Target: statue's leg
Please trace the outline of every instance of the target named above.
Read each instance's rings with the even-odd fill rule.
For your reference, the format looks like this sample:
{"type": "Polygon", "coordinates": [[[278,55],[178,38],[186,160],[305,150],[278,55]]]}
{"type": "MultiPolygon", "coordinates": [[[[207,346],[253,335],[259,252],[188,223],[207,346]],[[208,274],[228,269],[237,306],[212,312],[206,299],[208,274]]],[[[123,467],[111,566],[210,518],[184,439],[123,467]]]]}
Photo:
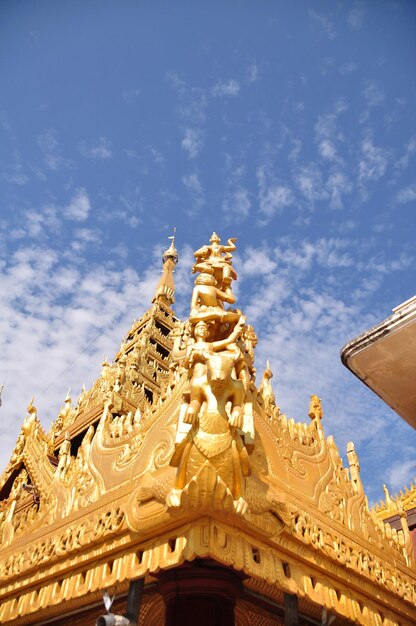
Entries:
{"type": "Polygon", "coordinates": [[[173,487],[167,495],[166,502],[168,507],[179,507],[181,502],[181,497],[182,491],[186,483],[186,477],[188,461],[192,445],[192,441],[188,440],[185,444],[183,449],[173,487]]]}
{"type": "Polygon", "coordinates": [[[240,462],[239,453],[237,448],[237,444],[234,438],[233,438],[231,446],[232,446],[233,475],[234,480],[233,489],[233,495],[235,500],[243,496],[243,477],[241,469],[240,462]]]}
{"type": "Polygon", "coordinates": [[[244,492],[243,477],[240,461],[240,455],[235,438],[233,438],[231,446],[232,451],[233,473],[233,489],[234,505],[235,511],[239,514],[244,515],[249,507],[243,496],[244,492]]]}
{"type": "Polygon", "coordinates": [[[186,483],[186,476],[187,466],[192,444],[192,441],[188,441],[185,445],[183,451],[181,459],[179,465],[174,485],[174,489],[178,489],[182,490],[186,483]]]}
{"type": "Polygon", "coordinates": [[[195,423],[200,411],[203,401],[202,387],[199,380],[196,382],[191,381],[190,388],[190,402],[186,414],[184,418],[185,423],[191,424],[195,423]]]}
{"type": "Polygon", "coordinates": [[[234,386],[233,393],[230,399],[232,404],[232,407],[230,421],[231,426],[238,428],[242,428],[243,422],[243,411],[245,395],[244,384],[240,381],[234,381],[234,386]]]}

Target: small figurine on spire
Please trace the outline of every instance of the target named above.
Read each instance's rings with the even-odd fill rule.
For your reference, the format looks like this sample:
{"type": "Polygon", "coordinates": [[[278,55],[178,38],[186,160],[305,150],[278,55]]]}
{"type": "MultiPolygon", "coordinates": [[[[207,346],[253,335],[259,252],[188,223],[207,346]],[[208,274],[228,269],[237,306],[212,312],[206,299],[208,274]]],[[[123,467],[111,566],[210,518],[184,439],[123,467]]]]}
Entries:
{"type": "Polygon", "coordinates": [[[173,274],[175,265],[178,263],[179,256],[174,244],[175,238],[176,228],[173,228],[174,234],[168,237],[171,241],[169,248],[164,253],[162,258],[163,266],[163,272],[157,287],[152,301],[155,302],[161,301],[169,306],[173,304],[175,300],[174,295],[174,285],[173,274]]]}

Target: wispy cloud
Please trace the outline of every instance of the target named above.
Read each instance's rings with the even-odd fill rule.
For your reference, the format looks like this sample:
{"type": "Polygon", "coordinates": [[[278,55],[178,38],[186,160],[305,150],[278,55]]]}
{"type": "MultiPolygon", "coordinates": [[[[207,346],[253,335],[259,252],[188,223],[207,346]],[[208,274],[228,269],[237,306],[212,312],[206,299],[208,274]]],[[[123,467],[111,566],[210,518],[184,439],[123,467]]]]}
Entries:
{"type": "Polygon", "coordinates": [[[254,62],[251,62],[246,69],[245,76],[245,80],[246,84],[250,85],[251,84],[258,81],[260,77],[260,68],[258,64],[254,62]]]}
{"type": "Polygon", "coordinates": [[[277,182],[270,174],[265,167],[259,167],[256,173],[258,184],[258,197],[260,210],[266,221],[270,220],[276,213],[293,204],[294,200],[294,196],[292,191],[286,184],[277,182]]]}
{"type": "Polygon", "coordinates": [[[346,75],[350,74],[358,69],[358,65],[354,62],[350,61],[342,64],[339,66],[338,70],[341,75],[346,75]]]}
{"type": "Polygon", "coordinates": [[[63,214],[66,219],[76,221],[85,221],[87,218],[91,209],[89,197],[85,189],[77,189],[71,199],[70,203],[62,209],[63,214]]]}
{"type": "Polygon", "coordinates": [[[407,481],[408,476],[413,475],[416,479],[416,461],[412,459],[408,461],[404,461],[401,459],[397,462],[389,469],[387,481],[389,486],[392,490],[398,490],[403,489],[407,481]]]}
{"type": "Polygon", "coordinates": [[[235,97],[239,95],[240,91],[240,86],[239,82],[234,79],[230,79],[227,81],[218,81],[212,89],[212,95],[216,97],[235,97]]]}
{"type": "Polygon", "coordinates": [[[184,137],[181,144],[182,148],[187,152],[188,156],[192,159],[196,157],[200,151],[202,147],[203,143],[203,134],[201,130],[197,128],[186,128],[185,131],[184,137]]]}
{"type": "Polygon", "coordinates": [[[326,183],[326,188],[329,194],[330,200],[330,207],[334,209],[340,209],[343,207],[343,203],[342,196],[346,194],[351,193],[352,189],[352,185],[345,174],[339,170],[335,170],[330,174],[326,183]]]}
{"type": "Polygon", "coordinates": [[[407,203],[416,200],[416,183],[414,183],[400,190],[399,191],[397,195],[397,201],[400,203],[407,203]]]}
{"type": "Polygon", "coordinates": [[[141,93],[140,89],[136,88],[130,88],[122,91],[122,98],[125,102],[130,103],[135,102],[141,93]]]}
{"type": "Polygon", "coordinates": [[[353,6],[350,12],[349,12],[347,20],[350,27],[355,30],[358,30],[362,28],[366,11],[365,5],[361,2],[354,2],[353,6]]]}
{"type": "Polygon", "coordinates": [[[188,210],[189,215],[194,215],[200,211],[204,207],[205,203],[205,193],[203,189],[202,185],[197,174],[193,173],[182,177],[182,181],[185,187],[190,194],[191,202],[191,206],[188,210]]]}
{"type": "Polygon", "coordinates": [[[223,202],[223,210],[226,223],[230,222],[239,223],[245,220],[249,216],[251,207],[250,195],[246,188],[236,185],[233,190],[229,192],[223,202]]]}
{"type": "Polygon", "coordinates": [[[61,151],[57,137],[57,132],[52,129],[48,129],[39,135],[38,140],[38,144],[43,154],[43,158],[45,163],[50,170],[55,171],[63,167],[66,167],[71,163],[61,155],[61,151]]]}
{"type": "Polygon", "coordinates": [[[405,150],[403,155],[397,160],[395,164],[395,169],[402,170],[406,169],[412,156],[416,153],[416,135],[410,138],[407,142],[405,146],[405,150]]]}
{"type": "Polygon", "coordinates": [[[298,168],[294,175],[295,182],[299,190],[312,208],[315,202],[315,201],[324,198],[327,194],[323,182],[322,174],[318,167],[315,163],[312,162],[308,164],[298,168]]]}
{"type": "Polygon", "coordinates": [[[311,8],[308,13],[311,20],[312,28],[315,35],[319,38],[324,36],[331,40],[336,37],[336,32],[334,27],[330,19],[325,15],[318,13],[311,8]]]}
{"type": "Polygon", "coordinates": [[[379,82],[375,80],[366,80],[365,85],[363,92],[364,97],[368,106],[372,107],[381,105],[385,98],[384,90],[382,88],[379,82]]]}
{"type": "Polygon", "coordinates": [[[89,158],[106,159],[110,159],[112,156],[112,146],[111,142],[108,138],[104,137],[100,137],[99,139],[94,141],[88,142],[81,142],[80,147],[80,151],[82,155],[89,158]]]}
{"type": "Polygon", "coordinates": [[[360,181],[375,181],[381,178],[385,174],[389,158],[389,154],[387,150],[383,148],[375,146],[371,137],[366,137],[361,144],[361,156],[358,167],[359,169],[359,177],[360,181]]]}
{"type": "Polygon", "coordinates": [[[349,109],[344,99],[340,98],[334,104],[330,112],[319,116],[314,128],[315,134],[315,142],[317,142],[319,154],[326,160],[340,163],[344,162],[337,151],[337,144],[341,145],[344,141],[344,137],[338,126],[338,122],[340,115],[349,109]]]}

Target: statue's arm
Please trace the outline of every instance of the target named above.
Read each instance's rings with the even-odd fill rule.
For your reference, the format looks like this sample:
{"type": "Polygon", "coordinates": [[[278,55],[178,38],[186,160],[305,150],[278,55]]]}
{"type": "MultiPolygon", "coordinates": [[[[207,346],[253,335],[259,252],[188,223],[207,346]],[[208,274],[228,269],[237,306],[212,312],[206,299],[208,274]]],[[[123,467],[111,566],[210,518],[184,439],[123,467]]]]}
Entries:
{"type": "Polygon", "coordinates": [[[236,249],[235,243],[234,242],[238,239],[236,238],[230,238],[227,240],[227,244],[229,245],[223,247],[224,251],[231,252],[235,251],[236,249]]]}
{"type": "Polygon", "coordinates": [[[221,350],[232,343],[241,335],[246,319],[244,315],[241,315],[240,318],[231,334],[226,338],[223,339],[223,340],[212,342],[211,347],[216,352],[221,350]]]}

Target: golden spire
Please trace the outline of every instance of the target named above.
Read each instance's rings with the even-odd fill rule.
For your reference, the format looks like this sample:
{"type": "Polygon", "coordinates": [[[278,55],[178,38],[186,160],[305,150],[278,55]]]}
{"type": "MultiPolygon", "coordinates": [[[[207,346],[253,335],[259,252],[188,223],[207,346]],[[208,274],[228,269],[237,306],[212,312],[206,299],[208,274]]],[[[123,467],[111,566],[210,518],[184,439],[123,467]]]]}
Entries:
{"type": "Polygon", "coordinates": [[[174,285],[173,274],[175,265],[178,263],[178,253],[174,245],[176,228],[175,227],[173,236],[168,237],[171,241],[169,248],[164,253],[162,258],[163,264],[163,272],[154,294],[153,302],[162,301],[169,306],[173,304],[175,300],[174,295],[174,285]]]}

